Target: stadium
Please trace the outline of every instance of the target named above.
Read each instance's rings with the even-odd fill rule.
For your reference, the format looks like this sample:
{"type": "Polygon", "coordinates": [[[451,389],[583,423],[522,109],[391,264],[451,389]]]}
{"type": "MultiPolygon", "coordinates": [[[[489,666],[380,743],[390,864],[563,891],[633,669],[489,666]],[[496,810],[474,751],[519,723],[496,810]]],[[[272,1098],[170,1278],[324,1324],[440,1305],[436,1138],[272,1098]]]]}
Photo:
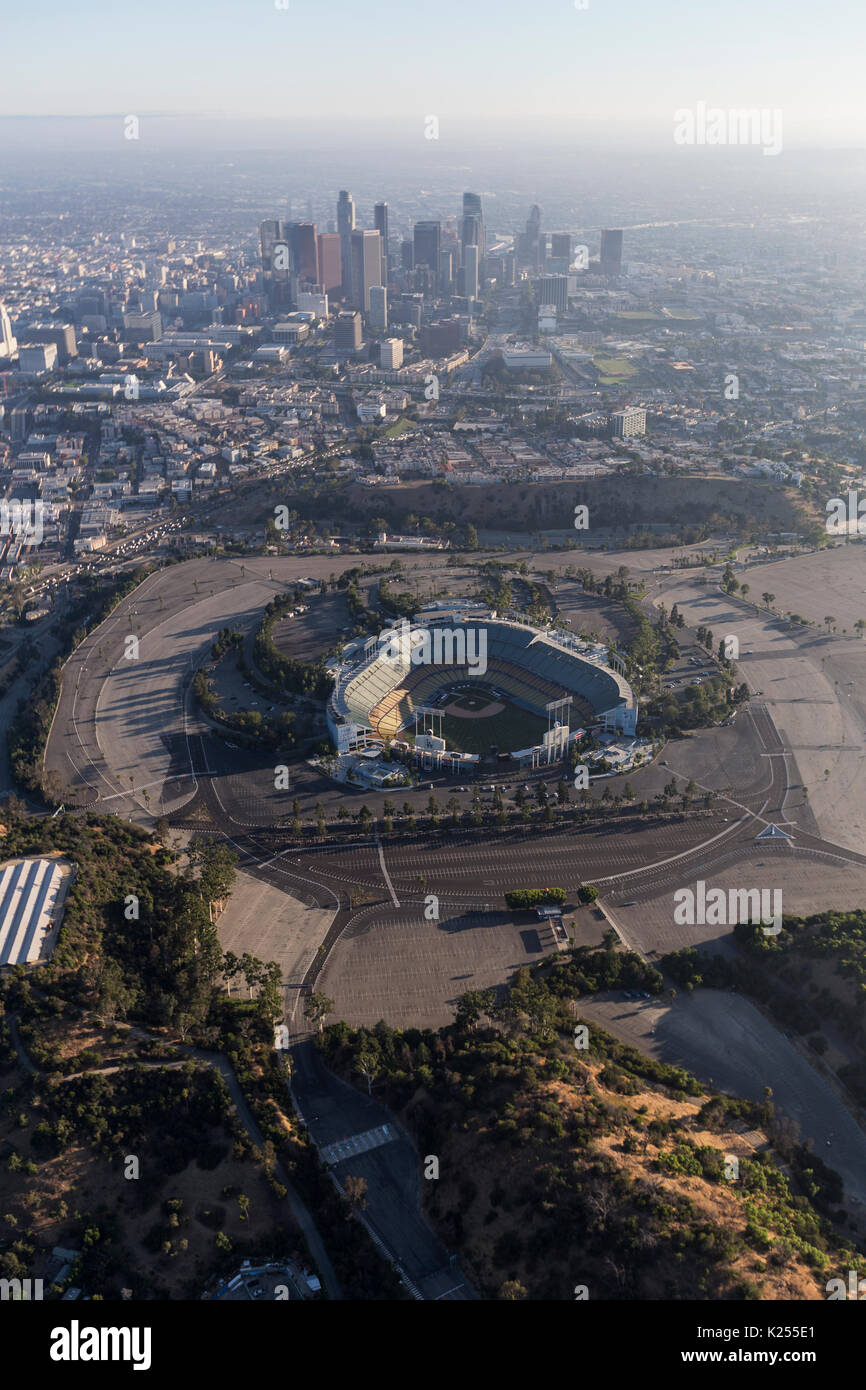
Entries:
{"type": "Polygon", "coordinates": [[[569,633],[539,629],[520,615],[499,616],[487,610],[466,611],[452,606],[446,611],[431,609],[377,636],[351,644],[337,670],[327,713],[332,741],[340,753],[402,740],[431,755],[461,754],[475,758],[491,753],[508,754],[522,762],[553,761],[563,756],[580,727],[592,724],[633,736],[638,707],[627,680],[612,664],[607,648],[580,641],[569,633]]]}

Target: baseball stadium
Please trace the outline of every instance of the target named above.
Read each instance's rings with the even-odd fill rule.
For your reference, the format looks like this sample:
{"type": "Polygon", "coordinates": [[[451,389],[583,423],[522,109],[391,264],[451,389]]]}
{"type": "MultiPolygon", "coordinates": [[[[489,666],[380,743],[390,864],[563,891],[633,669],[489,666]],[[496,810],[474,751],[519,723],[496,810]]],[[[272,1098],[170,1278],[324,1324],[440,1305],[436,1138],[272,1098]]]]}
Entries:
{"type": "Polygon", "coordinates": [[[541,750],[562,757],[577,728],[591,724],[627,734],[635,733],[637,706],[629,683],[612,665],[607,649],[579,641],[568,633],[541,630],[522,619],[475,612],[471,616],[453,611],[419,614],[413,621],[352,645],[335,674],[335,685],[327,708],[330,733],[338,751],[402,740],[431,752],[455,751],[470,755],[511,753],[514,758],[541,750]]]}

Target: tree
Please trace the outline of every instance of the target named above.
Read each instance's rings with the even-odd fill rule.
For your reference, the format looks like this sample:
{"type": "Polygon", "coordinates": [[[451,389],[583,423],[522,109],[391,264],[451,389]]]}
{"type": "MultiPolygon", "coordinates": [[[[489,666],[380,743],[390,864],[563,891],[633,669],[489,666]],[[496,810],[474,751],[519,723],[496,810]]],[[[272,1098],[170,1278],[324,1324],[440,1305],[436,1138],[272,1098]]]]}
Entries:
{"type": "Polygon", "coordinates": [[[378,1051],[371,1048],[364,1048],[359,1054],[355,1061],[354,1068],[355,1074],[361,1076],[366,1080],[368,1088],[368,1095],[371,1094],[373,1081],[379,1073],[381,1060],[378,1051]]]}
{"type": "Polygon", "coordinates": [[[528,1294],[527,1289],[518,1280],[508,1280],[503,1283],[497,1296],[498,1300],[503,1301],[518,1301],[528,1299],[528,1294]]]}
{"type": "Polygon", "coordinates": [[[325,1017],[335,1009],[335,1002],[322,992],[312,992],[305,1001],[304,1010],[305,1017],[318,1025],[319,1033],[323,1030],[325,1017]]]}
{"type": "Polygon", "coordinates": [[[578,900],[585,905],[589,905],[596,901],[599,896],[599,890],[595,885],[589,884],[582,884],[578,890],[578,900]]]}
{"type": "Polygon", "coordinates": [[[366,1207],[368,1184],[366,1178],[350,1176],[344,1182],[344,1194],[350,1209],[350,1215],[366,1207]]]}

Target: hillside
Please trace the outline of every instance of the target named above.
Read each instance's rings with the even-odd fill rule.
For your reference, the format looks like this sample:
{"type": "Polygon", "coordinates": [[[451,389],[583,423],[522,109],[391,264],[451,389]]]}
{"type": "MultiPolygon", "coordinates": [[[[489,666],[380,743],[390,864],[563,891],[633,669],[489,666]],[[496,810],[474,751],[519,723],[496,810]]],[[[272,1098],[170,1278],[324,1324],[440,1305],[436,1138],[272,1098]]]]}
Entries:
{"type": "MultiPolygon", "coordinates": [[[[440,1177],[423,1184],[430,1218],[486,1298],[572,1299],[579,1285],[594,1299],[820,1299],[828,1278],[860,1262],[830,1218],[842,1191],[836,1174],[790,1139],[768,1100],[760,1107],[705,1090],[688,1074],[653,1062],[594,1027],[588,1030],[588,1048],[576,1050],[570,996],[579,992],[569,964],[546,978],[521,969],[501,1002],[468,995],[458,1010],[458,1022],[438,1034],[331,1026],[322,1041],[328,1063],[356,1081],[359,1056],[376,1077],[375,1086],[417,1140],[420,1157],[438,1156],[440,1177]]],[[[590,969],[598,952],[583,957],[582,971],[590,969]]]]}
{"type": "Polygon", "coordinates": [[[412,484],[371,489],[353,485],[335,494],[332,504],[334,514],[356,524],[360,518],[383,517],[391,524],[402,525],[407,515],[429,516],[439,524],[449,520],[461,526],[471,523],[478,527],[528,532],[539,529],[568,530],[573,527],[574,506],[584,504],[589,508],[590,531],[574,534],[579,541],[591,541],[593,532],[652,526],[682,532],[686,520],[689,529],[704,528],[705,533],[756,529],[760,531],[804,531],[811,520],[803,502],[795,492],[755,480],[653,477],[622,475],[577,483],[472,485],[412,484]]]}

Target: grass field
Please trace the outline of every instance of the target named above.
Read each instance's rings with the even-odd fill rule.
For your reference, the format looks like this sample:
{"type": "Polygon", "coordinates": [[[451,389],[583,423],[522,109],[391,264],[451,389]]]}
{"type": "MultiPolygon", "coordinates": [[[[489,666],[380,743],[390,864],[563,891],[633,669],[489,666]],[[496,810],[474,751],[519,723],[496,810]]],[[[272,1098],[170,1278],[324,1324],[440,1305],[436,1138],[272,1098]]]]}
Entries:
{"type": "MultiPolygon", "coordinates": [[[[547,729],[547,720],[501,699],[497,702],[505,706],[500,713],[484,718],[461,719],[452,715],[444,715],[442,721],[442,736],[451,750],[487,756],[492,745],[496,745],[499,752],[508,752],[532,746],[540,742],[547,729]]],[[[480,708],[492,701],[489,695],[459,696],[462,708],[470,708],[470,701],[480,708]]],[[[412,732],[407,730],[404,736],[412,740],[412,732]]],[[[434,732],[439,733],[439,721],[436,720],[434,732]]]]}
{"type": "Polygon", "coordinates": [[[383,438],[392,439],[415,428],[415,424],[405,417],[401,416],[383,432],[383,438]]]}
{"type": "Polygon", "coordinates": [[[613,384],[630,379],[638,375],[638,369],[626,357],[608,357],[597,355],[593,357],[593,364],[600,374],[600,383],[605,384],[613,384]]]}

